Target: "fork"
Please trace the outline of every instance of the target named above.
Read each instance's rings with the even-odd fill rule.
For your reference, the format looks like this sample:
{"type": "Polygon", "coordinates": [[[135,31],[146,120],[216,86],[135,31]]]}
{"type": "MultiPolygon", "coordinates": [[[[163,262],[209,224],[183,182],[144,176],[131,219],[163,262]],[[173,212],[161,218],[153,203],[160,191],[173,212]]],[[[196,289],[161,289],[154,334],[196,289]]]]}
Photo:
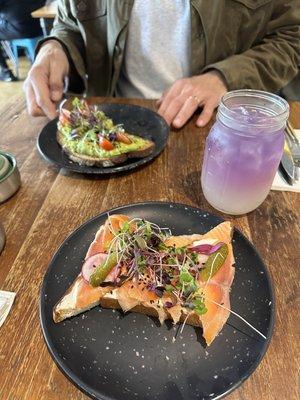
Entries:
{"type": "Polygon", "coordinates": [[[293,133],[294,136],[291,135],[290,130],[289,132],[287,128],[285,131],[285,138],[290,151],[294,162],[295,166],[300,167],[300,145],[299,141],[294,132],[293,133]]]}
{"type": "Polygon", "coordinates": [[[290,122],[288,121],[287,120],[286,131],[287,135],[289,136],[293,143],[297,144],[295,145],[300,145],[299,141],[290,122]]]}

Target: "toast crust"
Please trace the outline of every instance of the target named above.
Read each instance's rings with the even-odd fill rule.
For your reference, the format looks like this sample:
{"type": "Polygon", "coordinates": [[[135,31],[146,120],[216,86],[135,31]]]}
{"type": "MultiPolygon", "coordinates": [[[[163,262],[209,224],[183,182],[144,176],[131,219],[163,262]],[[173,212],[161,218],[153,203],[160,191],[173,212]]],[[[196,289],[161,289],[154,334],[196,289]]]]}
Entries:
{"type": "MultiPolygon", "coordinates": [[[[148,307],[144,305],[141,304],[134,307],[127,312],[136,312],[142,314],[159,318],[159,316],[157,310],[153,307],[148,307]]],[[[104,308],[117,309],[122,310],[121,306],[120,306],[118,301],[116,299],[108,297],[105,297],[100,300],[100,306],[104,308]]],[[[199,315],[194,312],[192,312],[187,319],[186,324],[194,326],[202,326],[201,322],[198,316],[199,315]]],[[[186,318],[186,315],[181,315],[179,321],[183,323],[186,318]]],[[[172,320],[172,317],[168,314],[166,320],[172,320]]]]}
{"type": "MultiPolygon", "coordinates": [[[[53,313],[53,319],[55,323],[61,322],[65,319],[79,314],[99,305],[104,308],[122,310],[122,308],[119,303],[118,300],[110,296],[109,292],[103,297],[99,300],[82,309],[76,309],[75,305],[71,303],[69,304],[69,308],[62,308],[55,306],[53,313]]],[[[139,304],[128,311],[131,312],[135,312],[146,315],[159,318],[159,315],[155,307],[148,307],[142,304],[139,304]]],[[[194,326],[202,326],[201,322],[198,315],[192,311],[186,321],[186,324],[194,326]]],[[[186,314],[182,314],[179,321],[183,323],[186,318],[186,314]]],[[[167,316],[166,320],[172,320],[171,315],[166,311],[167,316]]]]}
{"type": "Polygon", "coordinates": [[[55,323],[56,323],[60,322],[68,318],[75,316],[91,309],[96,306],[100,305],[100,301],[99,300],[95,302],[88,305],[87,307],[78,309],[74,308],[71,305],[70,308],[63,309],[55,306],[53,310],[53,319],[55,323]]]}

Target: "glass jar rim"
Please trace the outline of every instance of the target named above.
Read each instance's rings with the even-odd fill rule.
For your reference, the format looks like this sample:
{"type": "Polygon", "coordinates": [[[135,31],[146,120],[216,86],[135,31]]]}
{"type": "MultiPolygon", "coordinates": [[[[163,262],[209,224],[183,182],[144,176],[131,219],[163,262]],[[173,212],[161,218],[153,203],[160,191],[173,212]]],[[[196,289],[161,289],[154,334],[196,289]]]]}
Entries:
{"type": "Polygon", "coordinates": [[[263,128],[267,126],[270,128],[283,126],[288,118],[289,114],[289,105],[285,99],[275,94],[264,91],[249,89],[241,89],[232,91],[226,93],[221,99],[218,110],[218,117],[222,120],[226,120],[229,122],[238,122],[242,125],[248,126],[250,125],[255,128],[263,128]],[[267,101],[270,103],[268,108],[271,112],[271,103],[279,109],[276,113],[273,109],[271,114],[267,116],[265,115],[256,117],[255,122],[249,122],[249,115],[241,115],[240,111],[235,110],[230,108],[226,103],[227,101],[234,98],[249,99],[255,99],[262,101],[267,101]]]}

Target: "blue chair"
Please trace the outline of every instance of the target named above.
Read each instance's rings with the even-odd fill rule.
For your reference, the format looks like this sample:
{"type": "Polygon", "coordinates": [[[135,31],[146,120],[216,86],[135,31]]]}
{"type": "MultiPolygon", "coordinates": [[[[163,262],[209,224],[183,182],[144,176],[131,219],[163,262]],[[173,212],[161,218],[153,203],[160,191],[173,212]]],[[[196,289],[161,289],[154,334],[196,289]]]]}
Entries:
{"type": "Polygon", "coordinates": [[[32,64],[34,60],[35,50],[37,43],[44,37],[40,36],[39,37],[31,38],[27,38],[11,40],[10,42],[13,54],[14,54],[16,73],[17,77],[19,77],[19,71],[18,52],[18,48],[24,48],[26,52],[27,56],[31,62],[32,64]]]}

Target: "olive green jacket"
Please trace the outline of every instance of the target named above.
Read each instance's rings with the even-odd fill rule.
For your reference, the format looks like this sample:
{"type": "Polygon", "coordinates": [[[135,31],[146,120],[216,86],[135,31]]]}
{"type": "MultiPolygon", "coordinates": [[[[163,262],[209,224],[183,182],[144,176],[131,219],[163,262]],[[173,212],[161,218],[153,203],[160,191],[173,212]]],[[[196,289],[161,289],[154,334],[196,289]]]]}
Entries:
{"type": "MultiPolygon", "coordinates": [[[[216,69],[223,75],[229,90],[247,88],[276,91],[287,83],[297,74],[300,63],[300,0],[191,0],[191,76],[197,75],[211,69],[216,69]],[[199,59],[204,60],[204,65],[199,65],[199,59]]],[[[70,81],[70,90],[79,93],[85,88],[87,95],[113,95],[120,72],[123,58],[129,19],[134,0],[59,0],[58,14],[51,35],[63,44],[71,62],[73,71],[70,81]]]]}

